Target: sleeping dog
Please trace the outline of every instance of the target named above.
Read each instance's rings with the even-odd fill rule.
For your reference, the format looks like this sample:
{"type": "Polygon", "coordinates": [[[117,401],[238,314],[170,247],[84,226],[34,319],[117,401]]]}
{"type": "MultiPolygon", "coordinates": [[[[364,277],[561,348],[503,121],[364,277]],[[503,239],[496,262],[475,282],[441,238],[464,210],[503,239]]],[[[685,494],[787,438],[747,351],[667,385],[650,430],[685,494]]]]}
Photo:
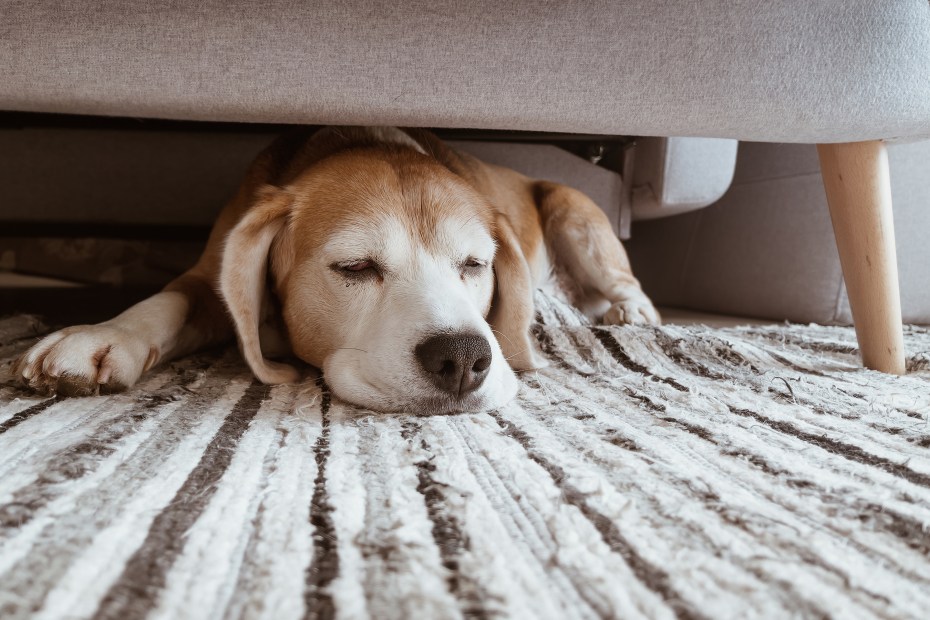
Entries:
{"type": "Polygon", "coordinates": [[[333,393],[345,401],[381,411],[452,412],[496,408],[514,398],[519,384],[513,372],[544,367],[528,333],[534,317],[533,291],[554,278],[577,308],[606,324],[658,323],[659,316],[630,271],[629,262],[604,213],[583,193],[562,185],[539,181],[455,151],[427,131],[415,129],[332,127],[300,130],[279,138],[255,159],[236,195],[220,214],[198,263],[158,293],[103,324],[69,327],[44,338],[15,363],[14,373],[34,389],[81,396],[127,389],[154,365],[236,337],[245,360],[258,380],[271,384],[297,381],[298,370],[268,357],[295,357],[322,369],[333,393]]]}

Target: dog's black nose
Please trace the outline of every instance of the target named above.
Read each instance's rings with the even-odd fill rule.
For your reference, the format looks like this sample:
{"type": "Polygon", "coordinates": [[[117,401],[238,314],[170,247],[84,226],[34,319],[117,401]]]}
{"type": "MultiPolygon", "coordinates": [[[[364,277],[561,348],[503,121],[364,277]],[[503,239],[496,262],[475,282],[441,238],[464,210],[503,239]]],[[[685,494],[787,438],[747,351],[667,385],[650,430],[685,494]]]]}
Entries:
{"type": "Polygon", "coordinates": [[[492,352],[489,342],[483,336],[475,334],[447,334],[430,337],[415,347],[415,354],[421,365],[436,386],[445,392],[458,397],[463,396],[477,389],[485,379],[492,361],[492,352]]]}

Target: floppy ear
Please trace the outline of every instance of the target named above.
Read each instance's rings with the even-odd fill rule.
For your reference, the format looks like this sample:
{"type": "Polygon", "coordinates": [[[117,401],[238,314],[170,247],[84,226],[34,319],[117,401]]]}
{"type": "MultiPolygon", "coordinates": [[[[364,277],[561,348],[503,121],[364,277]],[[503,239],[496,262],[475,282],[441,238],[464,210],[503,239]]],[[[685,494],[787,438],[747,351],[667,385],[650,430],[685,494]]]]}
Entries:
{"type": "Polygon", "coordinates": [[[224,248],[220,274],[220,290],[232,317],[243,356],[256,377],[265,384],[273,384],[293,382],[299,378],[299,373],[291,366],[266,360],[260,350],[259,325],[261,318],[261,307],[265,292],[269,249],[275,237],[285,226],[291,207],[291,196],[285,192],[269,185],[258,190],[256,199],[245,215],[228,235],[224,248]]]}
{"type": "Polygon", "coordinates": [[[545,367],[548,363],[538,356],[529,332],[534,316],[533,286],[531,271],[514,232],[505,216],[498,214],[496,218],[496,238],[498,246],[493,265],[495,277],[495,288],[494,299],[488,320],[497,337],[502,350],[513,370],[529,370],[545,367]]]}

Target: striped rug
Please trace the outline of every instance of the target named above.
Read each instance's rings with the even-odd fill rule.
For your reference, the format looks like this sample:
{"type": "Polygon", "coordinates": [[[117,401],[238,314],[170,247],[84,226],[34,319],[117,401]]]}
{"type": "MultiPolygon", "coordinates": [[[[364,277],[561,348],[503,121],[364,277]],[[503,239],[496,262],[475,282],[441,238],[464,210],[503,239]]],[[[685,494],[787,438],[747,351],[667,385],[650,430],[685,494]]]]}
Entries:
{"type": "Polygon", "coordinates": [[[234,349],[191,357],[147,375],[127,394],[77,399],[39,399],[18,389],[6,375],[10,360],[46,329],[29,316],[0,320],[0,568],[0,617],[125,619],[458,618],[927,618],[930,608],[930,330],[908,328],[909,376],[896,378],[858,369],[854,332],[847,328],[791,326],[715,329],[705,327],[609,328],[587,326],[568,310],[542,297],[536,337],[552,366],[524,377],[519,401],[492,413],[429,417],[374,414],[334,401],[323,377],[309,376],[302,384],[268,387],[253,383],[234,349]]]}

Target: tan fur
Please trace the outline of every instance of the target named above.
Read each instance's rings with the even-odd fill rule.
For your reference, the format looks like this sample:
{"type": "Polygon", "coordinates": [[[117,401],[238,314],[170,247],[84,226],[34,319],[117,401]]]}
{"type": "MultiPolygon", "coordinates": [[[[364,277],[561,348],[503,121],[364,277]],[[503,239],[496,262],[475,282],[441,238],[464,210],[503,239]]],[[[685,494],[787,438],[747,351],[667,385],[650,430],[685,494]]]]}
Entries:
{"type": "Polygon", "coordinates": [[[497,245],[493,266],[496,286],[482,308],[510,365],[517,370],[536,368],[544,364],[535,351],[528,331],[533,317],[533,291],[548,275],[548,265],[553,263],[574,291],[577,305],[604,315],[606,322],[658,322],[658,317],[630,270],[626,256],[602,211],[582,193],[560,185],[538,181],[454,151],[428,132],[416,129],[334,127],[296,131],[276,141],[253,162],[236,195],[218,217],[203,254],[196,265],[157,294],[102,325],[68,328],[43,340],[18,361],[14,372],[33,388],[85,394],[130,386],[152,365],[237,335],[245,359],[260,380],[271,383],[294,381],[299,375],[293,366],[268,361],[262,354],[260,332],[264,324],[277,325],[296,356],[320,368],[340,346],[339,331],[349,328],[345,310],[320,278],[330,267],[320,263],[321,253],[333,237],[348,228],[376,227],[379,220],[398,222],[425,249],[438,242],[436,232],[448,221],[472,222],[490,233],[497,245]]]}
{"type": "MultiPolygon", "coordinates": [[[[272,242],[285,226],[294,201],[289,192],[266,186],[257,191],[255,204],[228,234],[222,258],[219,279],[220,289],[234,323],[243,355],[256,376],[265,383],[285,383],[295,381],[299,375],[293,367],[268,361],[262,356],[259,333],[260,326],[263,321],[262,307],[266,292],[267,262],[272,242]]],[[[284,265],[279,259],[278,265],[281,269],[284,265]]]]}
{"type": "Polygon", "coordinates": [[[502,213],[498,213],[495,224],[496,236],[498,245],[494,268],[497,282],[496,294],[488,319],[508,361],[513,368],[520,370],[526,370],[543,367],[545,363],[536,354],[529,335],[529,329],[534,317],[533,294],[535,287],[531,271],[516,234],[507,217],[502,213]]]}

